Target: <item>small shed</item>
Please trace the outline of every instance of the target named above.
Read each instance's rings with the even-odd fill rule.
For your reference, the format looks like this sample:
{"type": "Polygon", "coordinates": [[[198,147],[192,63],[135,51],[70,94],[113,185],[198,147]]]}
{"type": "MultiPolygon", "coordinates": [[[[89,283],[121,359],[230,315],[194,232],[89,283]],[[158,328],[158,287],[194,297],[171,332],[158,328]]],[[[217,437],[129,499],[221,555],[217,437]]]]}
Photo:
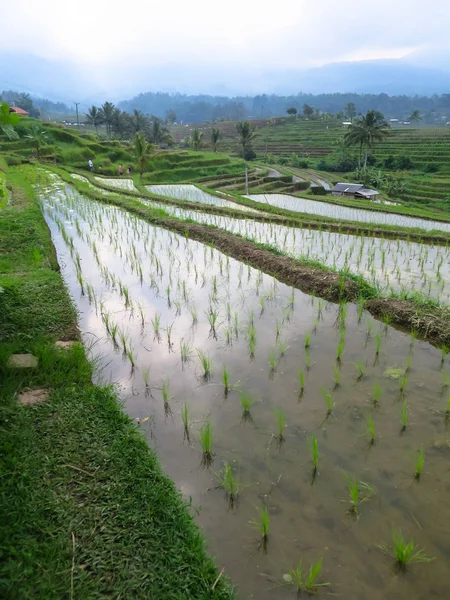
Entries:
{"type": "Polygon", "coordinates": [[[363,184],[357,183],[346,183],[342,182],[336,184],[331,190],[332,195],[338,197],[363,198],[373,200],[377,198],[379,194],[379,192],[375,190],[368,188],[363,184]]]}
{"type": "Polygon", "coordinates": [[[21,108],[13,105],[14,106],[10,106],[9,112],[17,114],[21,116],[28,116],[29,114],[28,112],[21,108]]]}

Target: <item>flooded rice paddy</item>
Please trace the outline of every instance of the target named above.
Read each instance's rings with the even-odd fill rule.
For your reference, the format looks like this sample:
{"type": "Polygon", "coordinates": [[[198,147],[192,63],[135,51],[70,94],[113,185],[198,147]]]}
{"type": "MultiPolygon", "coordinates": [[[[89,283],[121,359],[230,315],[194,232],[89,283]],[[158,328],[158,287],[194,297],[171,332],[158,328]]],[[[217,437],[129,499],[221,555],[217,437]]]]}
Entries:
{"type": "MultiPolygon", "coordinates": [[[[296,228],[274,224],[208,214],[166,205],[164,209],[171,215],[185,219],[193,219],[200,223],[212,225],[233,233],[249,238],[256,242],[268,244],[296,258],[319,261],[329,267],[340,270],[347,269],[351,272],[362,276],[374,285],[379,286],[384,293],[409,294],[416,291],[445,304],[450,304],[450,248],[441,246],[421,244],[404,240],[395,240],[296,228]]],[[[161,208],[158,204],[139,199],[148,205],[161,208]]]]}
{"type": "Polygon", "coordinates": [[[450,232],[450,222],[435,221],[391,213],[387,213],[347,207],[341,205],[318,201],[282,194],[273,194],[257,194],[245,196],[250,199],[260,203],[275,206],[281,208],[299,212],[318,215],[331,218],[338,220],[347,220],[384,225],[414,228],[418,228],[429,231],[433,230],[440,231],[450,232]]]}
{"type": "Polygon", "coordinates": [[[202,203],[213,206],[231,208],[246,212],[260,213],[257,210],[235,202],[210,194],[191,184],[161,184],[159,185],[147,185],[146,188],[149,192],[159,195],[192,202],[202,203]]]}
{"type": "Polygon", "coordinates": [[[43,197],[43,206],[66,282],[80,312],[79,324],[86,344],[101,362],[98,380],[115,382],[126,409],[158,454],[165,471],[199,511],[196,520],[203,529],[209,551],[237,587],[239,598],[272,599],[297,598],[288,573],[302,561],[305,570],[321,556],[324,563],[318,581],[332,584],[317,593],[345,598],[380,600],[446,598],[448,587],[450,496],[449,478],[450,436],[446,414],[450,380],[448,358],[442,361],[441,351],[377,321],[354,305],[335,305],[304,294],[205,245],[151,225],[119,209],[86,199],[62,184],[43,197]],[[412,538],[433,562],[413,564],[407,573],[395,572],[393,559],[379,547],[391,543],[392,528],[400,528],[407,541],[412,538]],[[366,500],[352,513],[347,476],[372,486],[364,491],[366,500]],[[233,504],[218,482],[225,463],[231,468],[236,496],[233,504]],[[212,431],[211,464],[206,466],[200,441],[208,423],[212,431]],[[263,545],[256,525],[267,508],[270,520],[267,545],[263,545]],[[420,478],[415,478],[418,453],[423,448],[425,459],[420,478]],[[312,452],[316,440],[318,451],[317,471],[313,471],[312,452]],[[227,394],[224,385],[224,367],[229,375],[227,394]]]}

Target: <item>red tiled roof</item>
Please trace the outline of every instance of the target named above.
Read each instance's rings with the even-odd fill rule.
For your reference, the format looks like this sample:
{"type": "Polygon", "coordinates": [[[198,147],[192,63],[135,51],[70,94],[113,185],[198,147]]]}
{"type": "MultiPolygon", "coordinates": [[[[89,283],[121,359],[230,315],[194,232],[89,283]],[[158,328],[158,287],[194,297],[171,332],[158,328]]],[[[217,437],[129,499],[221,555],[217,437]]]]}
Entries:
{"type": "Polygon", "coordinates": [[[16,114],[25,116],[29,114],[28,112],[24,110],[19,107],[15,106],[10,106],[10,112],[16,113],[16,114]]]}

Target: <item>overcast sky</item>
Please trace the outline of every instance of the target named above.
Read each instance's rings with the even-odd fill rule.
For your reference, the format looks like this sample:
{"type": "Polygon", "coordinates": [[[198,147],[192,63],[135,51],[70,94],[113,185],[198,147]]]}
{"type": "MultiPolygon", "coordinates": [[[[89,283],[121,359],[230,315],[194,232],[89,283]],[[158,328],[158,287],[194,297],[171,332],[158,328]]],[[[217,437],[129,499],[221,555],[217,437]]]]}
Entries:
{"type": "Polygon", "coordinates": [[[2,10],[0,49],[26,51],[47,58],[73,61],[85,67],[127,62],[160,65],[168,61],[180,63],[214,64],[254,66],[311,67],[334,61],[402,57],[414,52],[432,54],[439,41],[448,37],[450,9],[448,0],[378,0],[374,2],[359,0],[281,0],[274,2],[259,0],[230,0],[220,3],[203,0],[172,0],[168,2],[141,0],[74,0],[70,3],[63,0],[15,0],[2,10]]]}

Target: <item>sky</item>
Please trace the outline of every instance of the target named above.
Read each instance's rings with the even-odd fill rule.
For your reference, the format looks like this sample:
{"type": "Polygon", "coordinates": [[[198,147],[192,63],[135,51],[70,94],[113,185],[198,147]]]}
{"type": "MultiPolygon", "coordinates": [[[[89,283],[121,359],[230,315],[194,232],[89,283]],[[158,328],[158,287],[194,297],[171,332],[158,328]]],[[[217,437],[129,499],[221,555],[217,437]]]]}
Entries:
{"type": "Polygon", "coordinates": [[[431,50],[438,39],[447,37],[450,11],[447,0],[429,0],[425,3],[414,0],[379,0],[375,3],[358,0],[280,0],[274,3],[261,0],[230,0],[219,4],[204,0],[172,0],[168,3],[143,0],[76,0],[70,3],[59,0],[14,0],[13,9],[2,11],[2,34],[0,38],[0,49],[28,51],[50,59],[64,59],[85,66],[126,62],[158,64],[165,61],[215,63],[219,61],[229,64],[237,63],[255,66],[267,64],[294,67],[318,66],[333,61],[384,58],[398,58],[420,50],[431,50]]]}
{"type": "Polygon", "coordinates": [[[15,0],[7,10],[2,10],[1,21],[0,51],[28,53],[47,59],[61,61],[104,86],[121,71],[141,67],[163,69],[165,65],[184,65],[246,72],[279,69],[303,69],[325,65],[331,62],[405,58],[432,66],[446,66],[450,55],[450,45],[447,41],[450,6],[449,0],[378,0],[374,2],[355,0],[281,0],[274,2],[263,0],[229,0],[220,4],[205,0],[172,0],[168,2],[141,0],[75,0],[71,3],[58,0],[15,0]]]}

